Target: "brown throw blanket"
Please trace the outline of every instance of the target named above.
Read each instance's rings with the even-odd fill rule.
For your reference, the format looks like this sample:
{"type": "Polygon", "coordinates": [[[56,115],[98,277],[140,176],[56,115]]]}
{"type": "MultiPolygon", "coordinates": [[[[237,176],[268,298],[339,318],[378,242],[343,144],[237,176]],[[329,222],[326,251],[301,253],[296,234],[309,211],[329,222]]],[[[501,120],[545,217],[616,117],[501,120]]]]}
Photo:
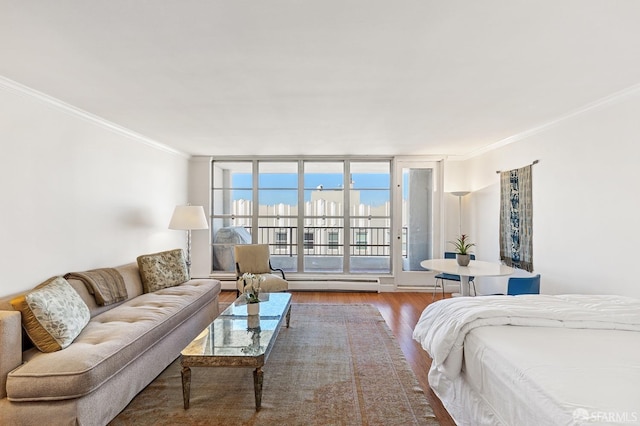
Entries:
{"type": "Polygon", "coordinates": [[[83,282],[89,291],[94,297],[97,304],[102,306],[116,303],[127,299],[127,292],[123,277],[115,268],[103,268],[82,272],[75,272],[69,273],[64,276],[65,279],[77,279],[83,282]]]}

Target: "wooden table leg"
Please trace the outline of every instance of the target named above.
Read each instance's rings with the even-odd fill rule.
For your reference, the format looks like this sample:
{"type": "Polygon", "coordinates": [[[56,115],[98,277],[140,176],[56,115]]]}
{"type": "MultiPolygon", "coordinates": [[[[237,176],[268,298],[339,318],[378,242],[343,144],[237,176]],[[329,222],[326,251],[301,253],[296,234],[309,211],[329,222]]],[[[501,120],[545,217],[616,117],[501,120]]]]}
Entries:
{"type": "Polygon", "coordinates": [[[182,381],[183,397],[184,409],[188,409],[190,404],[190,392],[191,372],[190,368],[184,365],[181,372],[182,376],[182,381]]]}
{"type": "Polygon", "coordinates": [[[261,407],[262,388],[263,382],[263,372],[260,366],[254,370],[253,374],[254,378],[254,389],[255,397],[256,411],[258,411],[261,407]]]}

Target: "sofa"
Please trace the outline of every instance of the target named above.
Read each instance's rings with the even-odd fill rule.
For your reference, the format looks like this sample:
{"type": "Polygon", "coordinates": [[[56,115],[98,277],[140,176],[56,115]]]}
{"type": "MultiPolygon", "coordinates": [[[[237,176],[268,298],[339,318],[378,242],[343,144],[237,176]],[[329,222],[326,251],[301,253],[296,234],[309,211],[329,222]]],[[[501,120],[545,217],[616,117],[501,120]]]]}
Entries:
{"type": "MultiPolygon", "coordinates": [[[[127,294],[116,302],[108,305],[99,305],[96,296],[86,281],[72,274],[68,278],[58,277],[53,280],[56,284],[75,291],[70,299],[76,300],[76,293],[88,309],[86,313],[86,323],[72,341],[51,349],[35,347],[23,331],[24,312],[16,309],[16,300],[28,300],[25,296],[38,294],[39,287],[18,297],[0,298],[0,425],[105,425],[124,409],[131,400],[178,357],[180,353],[219,313],[218,298],[221,286],[219,281],[210,279],[189,279],[188,272],[184,282],[167,284],[163,274],[156,278],[156,289],[147,287],[139,257],[136,262],[109,269],[118,272],[127,294]]],[[[84,307],[73,311],[83,314],[84,307]]]]}

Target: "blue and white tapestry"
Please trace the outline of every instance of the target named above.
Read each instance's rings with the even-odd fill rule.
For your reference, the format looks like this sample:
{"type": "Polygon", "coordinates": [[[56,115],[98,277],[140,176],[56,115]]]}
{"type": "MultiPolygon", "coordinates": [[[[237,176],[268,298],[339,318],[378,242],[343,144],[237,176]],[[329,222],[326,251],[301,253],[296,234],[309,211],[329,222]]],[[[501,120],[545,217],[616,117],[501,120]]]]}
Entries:
{"type": "Polygon", "coordinates": [[[532,273],[533,269],[532,232],[532,190],[531,165],[525,167],[501,173],[501,199],[500,222],[500,258],[506,265],[526,270],[532,273]]]}

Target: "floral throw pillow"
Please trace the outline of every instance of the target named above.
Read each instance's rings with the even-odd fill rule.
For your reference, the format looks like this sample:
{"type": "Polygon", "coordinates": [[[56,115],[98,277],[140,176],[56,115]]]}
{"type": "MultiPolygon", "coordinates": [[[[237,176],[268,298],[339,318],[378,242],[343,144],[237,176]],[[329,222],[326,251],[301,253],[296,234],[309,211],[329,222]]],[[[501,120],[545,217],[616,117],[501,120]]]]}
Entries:
{"type": "Polygon", "coordinates": [[[71,344],[84,328],[90,320],[90,310],[80,296],[63,277],[53,277],[32,291],[11,301],[12,306],[22,313],[22,323],[27,334],[37,348],[43,352],[54,352],[65,348],[71,344]]]}
{"type": "Polygon", "coordinates": [[[190,280],[183,249],[175,249],[169,251],[139,256],[137,261],[145,294],[146,293],[153,292],[161,289],[178,285],[190,280]]]}

